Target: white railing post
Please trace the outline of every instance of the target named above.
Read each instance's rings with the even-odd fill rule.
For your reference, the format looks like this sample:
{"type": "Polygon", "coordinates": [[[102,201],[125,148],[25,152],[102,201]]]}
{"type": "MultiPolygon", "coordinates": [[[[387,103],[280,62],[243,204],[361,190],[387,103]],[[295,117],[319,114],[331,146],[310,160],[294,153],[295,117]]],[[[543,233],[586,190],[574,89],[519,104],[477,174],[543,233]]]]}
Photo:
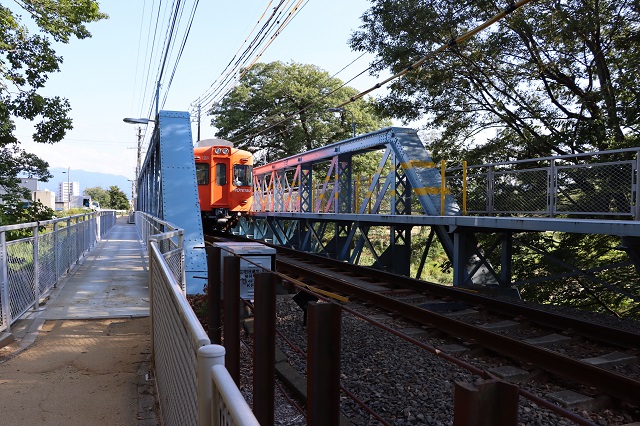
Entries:
{"type": "Polygon", "coordinates": [[[555,214],[557,206],[557,190],[558,184],[557,171],[555,159],[551,159],[550,162],[549,173],[548,186],[549,202],[548,200],[549,217],[553,218],[555,214]]]}
{"type": "Polygon", "coordinates": [[[7,260],[7,252],[6,235],[5,231],[0,231],[0,241],[1,251],[0,258],[1,266],[0,264],[1,271],[0,280],[0,295],[2,302],[2,310],[4,317],[4,322],[6,326],[6,330],[9,334],[11,331],[11,323],[12,321],[10,307],[8,273],[7,269],[8,265],[7,260]]]}
{"type": "Polygon", "coordinates": [[[634,204],[633,209],[634,220],[640,220],[640,150],[636,154],[635,159],[634,176],[635,180],[634,191],[635,193],[633,199],[634,204]]]}
{"type": "Polygon", "coordinates": [[[216,398],[213,398],[213,393],[210,369],[215,365],[224,365],[225,349],[222,345],[204,345],[198,349],[197,360],[198,358],[198,426],[203,426],[218,425],[217,418],[213,414],[212,404],[216,404],[216,398]]]}
{"type": "Polygon", "coordinates": [[[67,266],[67,271],[70,271],[72,263],[72,254],[71,233],[71,219],[67,219],[66,221],[67,247],[68,256],[67,263],[66,268],[67,266]]]}
{"type": "Polygon", "coordinates": [[[59,223],[55,221],[53,231],[54,246],[53,244],[54,250],[54,283],[53,287],[56,288],[59,282],[59,264],[60,260],[59,239],[59,223]]]}
{"type": "Polygon", "coordinates": [[[96,243],[102,239],[101,228],[101,217],[102,217],[101,213],[97,212],[95,214],[96,230],[94,236],[95,245],[96,243]]]}
{"type": "Polygon", "coordinates": [[[33,236],[34,240],[33,245],[33,253],[34,275],[34,304],[33,308],[35,312],[39,309],[40,291],[40,283],[39,277],[40,273],[39,262],[39,228],[37,225],[33,227],[33,236]]]}

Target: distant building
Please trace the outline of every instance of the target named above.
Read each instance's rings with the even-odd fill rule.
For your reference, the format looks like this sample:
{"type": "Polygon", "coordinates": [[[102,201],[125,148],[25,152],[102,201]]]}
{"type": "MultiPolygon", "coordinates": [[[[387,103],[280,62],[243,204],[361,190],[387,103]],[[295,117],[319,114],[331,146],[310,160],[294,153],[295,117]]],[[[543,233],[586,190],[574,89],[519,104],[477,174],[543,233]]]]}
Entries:
{"type": "Polygon", "coordinates": [[[58,182],[58,188],[56,192],[56,196],[55,201],[59,203],[69,203],[71,197],[76,197],[80,195],[80,186],[79,182],[58,182]]]}
{"type": "Polygon", "coordinates": [[[33,192],[38,190],[38,180],[35,178],[21,178],[21,181],[20,186],[24,187],[28,189],[33,192]]]}
{"type": "Polygon", "coordinates": [[[47,189],[42,189],[44,190],[39,190],[33,191],[33,201],[39,201],[45,206],[55,210],[56,207],[55,194],[54,192],[47,189]]]}
{"type": "MultiPolygon", "coordinates": [[[[34,192],[38,190],[38,180],[35,178],[20,178],[20,181],[19,186],[21,186],[26,188],[31,192],[32,196],[34,192]]],[[[0,195],[3,195],[7,193],[4,188],[0,188],[0,195]]],[[[0,203],[4,203],[4,202],[0,196],[0,203]]],[[[30,201],[27,199],[23,199],[23,201],[30,201]]]]}

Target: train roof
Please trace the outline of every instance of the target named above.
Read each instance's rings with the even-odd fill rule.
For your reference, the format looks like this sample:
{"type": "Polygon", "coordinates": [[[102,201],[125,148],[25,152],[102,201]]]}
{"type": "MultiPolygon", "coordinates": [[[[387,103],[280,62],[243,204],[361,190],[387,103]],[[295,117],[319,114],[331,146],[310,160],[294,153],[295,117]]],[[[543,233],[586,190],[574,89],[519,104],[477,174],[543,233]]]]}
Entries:
{"type": "Polygon", "coordinates": [[[196,143],[196,147],[201,147],[220,146],[224,146],[233,147],[233,142],[222,139],[219,139],[215,138],[213,139],[209,139],[201,140],[196,143]]]}

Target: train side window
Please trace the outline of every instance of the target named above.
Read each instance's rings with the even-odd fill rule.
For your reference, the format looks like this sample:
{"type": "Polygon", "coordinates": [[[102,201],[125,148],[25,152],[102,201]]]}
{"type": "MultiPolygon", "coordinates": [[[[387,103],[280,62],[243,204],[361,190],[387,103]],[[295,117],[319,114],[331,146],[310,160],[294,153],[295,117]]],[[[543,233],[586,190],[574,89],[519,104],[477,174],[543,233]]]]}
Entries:
{"type": "Polygon", "coordinates": [[[204,163],[196,163],[196,170],[197,184],[200,185],[205,185],[209,184],[209,168],[208,164],[204,163]]]}
{"type": "Polygon", "coordinates": [[[252,166],[246,165],[235,164],[233,167],[233,182],[234,186],[238,187],[243,186],[252,186],[252,166]]]}
{"type": "Polygon", "coordinates": [[[227,180],[226,165],[223,163],[219,163],[217,164],[216,165],[216,184],[220,186],[226,185],[227,184],[227,180]]]}

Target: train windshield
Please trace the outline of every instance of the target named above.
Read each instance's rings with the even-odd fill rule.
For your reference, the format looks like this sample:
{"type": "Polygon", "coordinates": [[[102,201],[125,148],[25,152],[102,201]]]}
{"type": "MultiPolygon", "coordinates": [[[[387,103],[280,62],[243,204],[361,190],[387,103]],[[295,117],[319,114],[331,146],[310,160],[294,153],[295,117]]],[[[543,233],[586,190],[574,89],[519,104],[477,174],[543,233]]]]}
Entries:
{"type": "Polygon", "coordinates": [[[209,165],[205,163],[196,163],[195,166],[196,170],[197,184],[200,185],[205,185],[209,184],[209,165]]]}
{"type": "Polygon", "coordinates": [[[252,186],[252,165],[245,165],[235,164],[233,167],[233,185],[237,187],[244,186],[252,186]]]}

